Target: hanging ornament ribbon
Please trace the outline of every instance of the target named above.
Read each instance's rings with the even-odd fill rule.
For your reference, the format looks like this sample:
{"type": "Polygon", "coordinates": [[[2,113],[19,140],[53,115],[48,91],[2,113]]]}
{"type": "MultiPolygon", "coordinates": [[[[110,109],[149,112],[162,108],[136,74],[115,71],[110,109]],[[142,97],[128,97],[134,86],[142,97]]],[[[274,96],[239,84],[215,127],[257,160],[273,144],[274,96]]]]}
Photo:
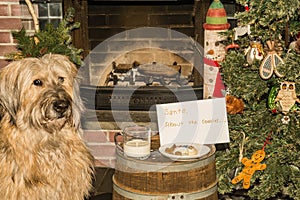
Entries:
{"type": "Polygon", "coordinates": [[[282,59],[276,52],[274,49],[275,43],[274,41],[267,41],[267,44],[270,50],[267,55],[262,62],[261,66],[260,64],[260,70],[259,68],[261,78],[265,79],[269,79],[273,75],[273,71],[278,77],[283,77],[283,75],[278,72],[276,67],[278,66],[276,65],[282,64],[284,63],[282,59]]]}
{"type": "Polygon", "coordinates": [[[265,148],[268,144],[271,144],[270,140],[271,140],[272,131],[271,130],[267,137],[262,148],[263,152],[265,148]]]}

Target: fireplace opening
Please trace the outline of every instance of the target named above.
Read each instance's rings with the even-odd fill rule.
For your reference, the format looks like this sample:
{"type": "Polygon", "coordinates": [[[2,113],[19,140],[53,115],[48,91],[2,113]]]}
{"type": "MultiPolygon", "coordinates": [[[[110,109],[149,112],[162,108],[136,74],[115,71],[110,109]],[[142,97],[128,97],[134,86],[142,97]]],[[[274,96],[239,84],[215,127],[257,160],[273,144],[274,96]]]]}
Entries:
{"type": "Polygon", "coordinates": [[[193,65],[185,59],[178,55],[167,50],[160,49],[156,48],[143,48],[127,52],[112,61],[111,65],[106,67],[104,70],[105,71],[99,81],[98,85],[101,86],[157,86],[180,87],[189,85],[189,86],[193,85],[194,78],[193,77],[193,65]]]}
{"type": "MultiPolygon", "coordinates": [[[[159,104],[198,100],[203,98],[203,58],[200,45],[191,38],[186,35],[170,29],[153,27],[143,27],[120,33],[106,40],[93,49],[85,60],[85,65],[81,70],[82,74],[89,77],[90,82],[86,85],[82,84],[81,89],[81,93],[86,106],[90,111],[92,117],[97,118],[98,123],[121,121],[156,122],[155,105],[159,104]]],[[[91,121],[89,114],[87,121],[91,121]]]]}

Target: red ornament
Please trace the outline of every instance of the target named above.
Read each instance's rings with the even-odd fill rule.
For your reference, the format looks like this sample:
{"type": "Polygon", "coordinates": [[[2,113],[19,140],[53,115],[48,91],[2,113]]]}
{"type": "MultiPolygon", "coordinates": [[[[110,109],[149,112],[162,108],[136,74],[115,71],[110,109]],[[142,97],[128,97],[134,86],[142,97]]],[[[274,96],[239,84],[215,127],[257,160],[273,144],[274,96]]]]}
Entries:
{"type": "Polygon", "coordinates": [[[226,50],[227,53],[229,49],[237,49],[241,47],[237,44],[233,43],[231,44],[226,46],[225,50],[226,50]]]}
{"type": "Polygon", "coordinates": [[[271,112],[274,114],[278,113],[277,112],[277,109],[273,109],[271,112]]]}
{"type": "Polygon", "coordinates": [[[245,3],[245,7],[244,5],[245,9],[245,11],[249,11],[249,7],[247,3],[245,3]]]}

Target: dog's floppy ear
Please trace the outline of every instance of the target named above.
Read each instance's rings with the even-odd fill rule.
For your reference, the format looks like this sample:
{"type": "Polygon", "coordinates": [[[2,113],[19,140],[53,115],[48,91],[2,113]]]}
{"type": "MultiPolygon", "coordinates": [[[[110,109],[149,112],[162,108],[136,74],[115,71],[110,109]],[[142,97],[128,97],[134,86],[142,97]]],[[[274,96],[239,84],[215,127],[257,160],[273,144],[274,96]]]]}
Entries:
{"type": "Polygon", "coordinates": [[[1,80],[0,89],[0,119],[4,118],[5,116],[9,117],[9,121],[14,124],[16,119],[16,114],[19,107],[19,103],[18,105],[19,100],[18,75],[19,77],[18,70],[19,72],[20,62],[16,61],[9,64],[9,65],[5,67],[0,70],[0,82],[1,80]]]}

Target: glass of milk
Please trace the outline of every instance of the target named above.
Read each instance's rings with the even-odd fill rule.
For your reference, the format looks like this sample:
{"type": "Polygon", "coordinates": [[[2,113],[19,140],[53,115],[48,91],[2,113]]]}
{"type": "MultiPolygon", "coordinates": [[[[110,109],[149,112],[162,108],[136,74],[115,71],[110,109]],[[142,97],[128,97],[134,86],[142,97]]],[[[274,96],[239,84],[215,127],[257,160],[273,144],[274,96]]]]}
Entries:
{"type": "Polygon", "coordinates": [[[120,135],[123,135],[123,147],[124,155],[125,155],[129,157],[140,159],[145,159],[149,157],[150,156],[151,142],[151,131],[150,127],[143,126],[139,126],[135,125],[137,126],[128,126],[123,129],[123,133],[120,135]]]}

